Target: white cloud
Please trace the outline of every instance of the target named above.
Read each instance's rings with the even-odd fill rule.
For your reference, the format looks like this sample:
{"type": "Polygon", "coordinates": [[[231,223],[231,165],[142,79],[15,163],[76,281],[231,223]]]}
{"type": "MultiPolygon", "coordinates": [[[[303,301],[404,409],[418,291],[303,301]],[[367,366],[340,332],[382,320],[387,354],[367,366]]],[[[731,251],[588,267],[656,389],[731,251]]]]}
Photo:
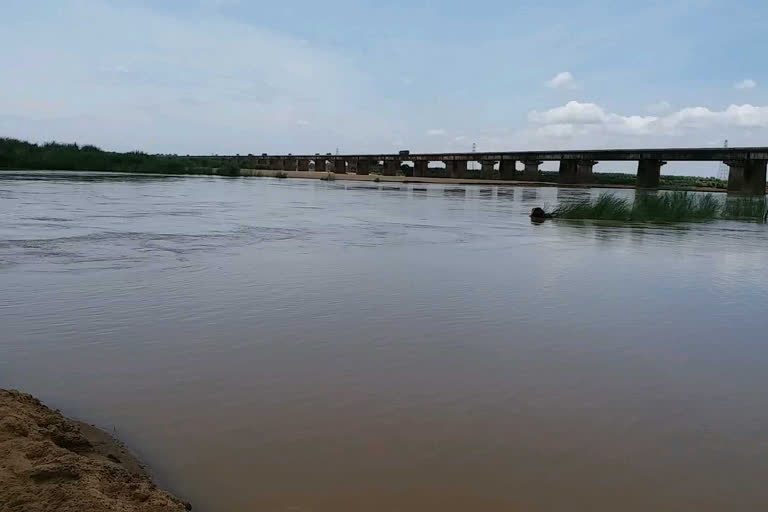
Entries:
{"type": "Polygon", "coordinates": [[[466,140],[466,136],[461,135],[459,136],[454,137],[454,138],[455,141],[460,142],[466,140]]]}
{"type": "Polygon", "coordinates": [[[528,117],[531,122],[542,124],[555,124],[572,123],[579,124],[598,123],[603,121],[606,115],[605,111],[599,106],[593,103],[582,103],[575,101],[570,101],[564,106],[553,108],[544,112],[531,111],[528,117]]]}
{"type": "Polygon", "coordinates": [[[550,88],[571,88],[575,85],[573,76],[569,71],[565,71],[557,74],[551,79],[544,84],[550,88]]]}
{"type": "Polygon", "coordinates": [[[756,88],[757,84],[754,80],[750,79],[745,79],[741,81],[734,84],[734,88],[739,89],[751,89],[756,88]]]}
{"type": "Polygon", "coordinates": [[[646,111],[652,114],[662,114],[668,112],[672,106],[668,101],[662,100],[651,104],[646,107],[646,111]]]}
{"type": "Polygon", "coordinates": [[[534,111],[530,112],[528,118],[530,122],[539,126],[536,131],[537,135],[561,137],[600,132],[612,134],[635,135],[680,135],[686,132],[714,128],[768,128],[768,106],[732,105],[721,111],[711,110],[706,107],[689,107],[661,116],[624,115],[608,112],[598,104],[570,101],[565,105],[542,112],[534,111]]]}
{"type": "Polygon", "coordinates": [[[296,121],[296,125],[301,127],[308,126],[310,125],[309,121],[301,119],[300,119],[296,121]]]}
{"type": "Polygon", "coordinates": [[[57,13],[36,16],[24,24],[14,24],[0,18],[0,46],[15,50],[0,53],[0,69],[14,69],[14,75],[0,80],[0,122],[18,127],[2,134],[39,141],[51,139],[92,143],[107,149],[188,153],[201,152],[231,153],[332,151],[336,145],[363,147],[390,135],[392,120],[382,113],[380,123],[365,123],[372,116],[362,108],[370,103],[371,81],[350,59],[333,48],[309,44],[291,35],[216,16],[173,16],[138,4],[118,9],[109,3],[93,0],[63,0],[57,13]],[[357,126],[353,133],[337,128],[320,131],[304,131],[299,139],[291,137],[306,119],[316,125],[319,118],[327,127],[357,126]],[[132,35],[129,40],[109,37],[116,25],[132,35]],[[17,43],[26,32],[30,44],[17,43]],[[45,86],[56,81],[55,91],[45,86]],[[107,41],[102,45],[93,45],[94,40],[107,41]]]}
{"type": "Polygon", "coordinates": [[[442,128],[439,128],[435,129],[430,129],[426,131],[426,135],[431,136],[439,136],[444,135],[446,134],[446,130],[442,128]]]}

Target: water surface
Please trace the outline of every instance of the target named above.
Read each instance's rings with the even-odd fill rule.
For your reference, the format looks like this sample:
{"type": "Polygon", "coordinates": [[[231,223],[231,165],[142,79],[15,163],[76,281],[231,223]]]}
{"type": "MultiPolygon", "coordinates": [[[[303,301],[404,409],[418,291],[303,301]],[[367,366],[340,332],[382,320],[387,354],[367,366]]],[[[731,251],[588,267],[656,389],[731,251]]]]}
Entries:
{"type": "Polygon", "coordinates": [[[594,190],[151,176],[80,173],[5,173],[0,173],[0,386],[23,388],[70,414],[114,430],[148,462],[161,482],[204,511],[424,511],[509,510],[532,511],[686,511],[761,510],[768,507],[768,351],[766,347],[768,283],[768,228],[755,223],[613,226],[557,221],[533,225],[526,216],[530,209],[597,194],[594,190]]]}

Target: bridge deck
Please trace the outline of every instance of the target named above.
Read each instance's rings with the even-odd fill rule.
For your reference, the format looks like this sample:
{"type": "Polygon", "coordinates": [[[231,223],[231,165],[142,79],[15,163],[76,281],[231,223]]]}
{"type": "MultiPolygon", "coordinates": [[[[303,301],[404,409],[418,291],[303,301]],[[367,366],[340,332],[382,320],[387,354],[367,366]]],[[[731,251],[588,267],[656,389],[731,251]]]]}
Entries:
{"type": "Polygon", "coordinates": [[[340,159],[413,160],[443,161],[458,160],[480,161],[485,160],[550,161],[571,160],[619,161],[653,160],[676,161],[718,161],[741,160],[768,160],[768,147],[744,147],[740,148],[679,148],[657,149],[613,149],[591,150],[541,151],[484,152],[412,153],[406,155],[394,153],[320,155],[305,154],[289,155],[280,154],[258,155],[248,155],[254,157],[314,159],[316,157],[323,157],[328,160],[340,159]]]}

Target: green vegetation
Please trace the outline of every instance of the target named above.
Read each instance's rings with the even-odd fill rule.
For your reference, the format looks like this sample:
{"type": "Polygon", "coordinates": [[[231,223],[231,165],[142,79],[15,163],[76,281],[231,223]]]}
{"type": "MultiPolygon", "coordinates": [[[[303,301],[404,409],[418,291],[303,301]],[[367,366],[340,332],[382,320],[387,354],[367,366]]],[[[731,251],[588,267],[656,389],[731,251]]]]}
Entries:
{"type": "Polygon", "coordinates": [[[718,189],[723,190],[727,190],[727,180],[723,180],[712,177],[680,176],[664,175],[660,175],[660,186],[671,188],[692,188],[697,187],[718,189]]]}
{"type": "Polygon", "coordinates": [[[321,177],[320,180],[327,181],[335,181],[335,176],[333,173],[329,172],[328,172],[326,176],[321,177]]]}
{"type": "MultiPolygon", "coordinates": [[[[218,174],[234,176],[239,174],[239,169],[265,169],[264,165],[259,163],[254,155],[214,156],[153,155],[137,151],[124,153],[105,151],[94,146],[52,142],[41,144],[36,144],[9,138],[0,138],[0,169],[67,170],[104,171],[173,174],[218,174]]],[[[678,189],[700,187],[707,187],[725,190],[728,182],[714,178],[661,175],[660,182],[661,187],[678,189]]],[[[634,185],[636,178],[634,174],[616,173],[594,173],[593,185],[634,185]]],[[[546,171],[540,173],[539,182],[558,183],[558,172],[546,171]]],[[[425,175],[429,177],[439,177],[445,174],[444,168],[428,168],[425,175]]],[[[412,176],[412,167],[402,164],[401,175],[412,176]]],[[[371,167],[371,174],[382,174],[383,168],[377,163],[371,167]]],[[[480,170],[471,170],[467,172],[470,178],[480,178],[480,170]]],[[[517,177],[522,178],[524,173],[517,171],[517,177]]],[[[258,177],[258,172],[249,174],[258,177]]]]}
{"type": "MultiPolygon", "coordinates": [[[[677,189],[708,188],[723,190],[727,190],[727,181],[711,177],[684,176],[660,175],[660,187],[677,189]]],[[[625,173],[596,173],[593,174],[592,185],[621,185],[634,186],[636,182],[636,175],[625,173]]],[[[558,183],[559,179],[559,174],[555,171],[541,171],[539,181],[550,183],[558,183]]],[[[523,177],[523,173],[518,171],[516,174],[521,180],[523,177]]]]}
{"type": "Polygon", "coordinates": [[[649,222],[672,222],[713,220],[717,218],[738,219],[764,219],[766,210],[766,198],[738,198],[721,202],[712,194],[699,194],[676,191],[667,193],[638,193],[634,202],[608,193],[601,194],[597,199],[580,201],[559,206],[553,213],[555,217],[567,219],[582,219],[649,222]]]}
{"type": "Polygon", "coordinates": [[[280,179],[284,179],[288,177],[287,173],[280,171],[276,173],[275,173],[274,177],[280,179]]]}
{"type": "Polygon", "coordinates": [[[632,208],[630,203],[627,199],[619,198],[611,194],[604,193],[594,200],[584,200],[561,205],[553,211],[553,216],[561,218],[574,219],[613,220],[627,221],[632,219],[632,208]]]}
{"type": "Polygon", "coordinates": [[[217,173],[218,174],[226,176],[239,176],[241,169],[238,163],[234,161],[226,161],[222,166],[218,168],[217,173]]]}
{"type": "Polygon", "coordinates": [[[236,175],[240,168],[258,168],[254,155],[230,157],[211,156],[201,157],[170,155],[152,155],[137,151],[123,153],[104,151],[92,145],[79,146],[75,144],[50,142],[41,145],[9,138],[0,138],[0,169],[61,170],[73,170],[179,174],[212,174],[216,172],[227,175],[236,175]]]}
{"type": "Polygon", "coordinates": [[[723,218],[734,219],[743,219],[747,220],[754,219],[761,219],[765,221],[768,210],[768,202],[765,196],[761,197],[739,197],[727,198],[723,207],[721,215],[723,218]]]}

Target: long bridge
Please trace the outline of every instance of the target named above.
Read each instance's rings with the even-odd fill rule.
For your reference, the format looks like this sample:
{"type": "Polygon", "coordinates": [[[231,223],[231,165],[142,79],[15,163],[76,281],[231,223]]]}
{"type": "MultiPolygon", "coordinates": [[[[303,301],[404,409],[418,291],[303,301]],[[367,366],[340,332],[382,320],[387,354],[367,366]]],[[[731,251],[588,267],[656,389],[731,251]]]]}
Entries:
{"type": "Polygon", "coordinates": [[[728,191],[750,194],[766,194],[766,164],[768,160],[768,147],[743,147],[739,148],[696,148],[533,151],[451,153],[411,153],[407,151],[391,154],[262,155],[258,157],[252,157],[257,165],[276,170],[305,171],[313,170],[341,174],[353,172],[359,175],[370,174],[372,166],[383,166],[382,175],[393,176],[400,172],[402,162],[412,162],[411,174],[415,177],[425,177],[429,162],[442,162],[446,167],[440,171],[444,177],[467,179],[475,177],[489,179],[537,181],[540,172],[539,167],[544,161],[559,161],[559,182],[565,184],[586,184],[592,181],[594,164],[605,161],[637,161],[637,176],[636,187],[641,188],[657,188],[659,184],[661,167],[669,161],[680,161],[723,162],[729,166],[728,191]],[[468,162],[480,162],[480,174],[468,172],[468,162]],[[522,162],[523,173],[517,171],[517,162],[522,162]]]}

